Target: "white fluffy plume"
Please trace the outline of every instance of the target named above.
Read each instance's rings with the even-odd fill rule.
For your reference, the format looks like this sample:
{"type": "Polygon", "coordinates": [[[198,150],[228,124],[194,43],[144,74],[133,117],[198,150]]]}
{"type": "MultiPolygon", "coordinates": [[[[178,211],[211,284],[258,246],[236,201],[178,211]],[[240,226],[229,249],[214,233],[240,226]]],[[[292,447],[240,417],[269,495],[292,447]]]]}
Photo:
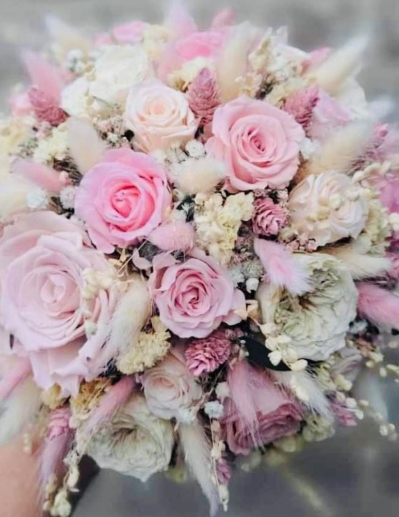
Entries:
{"type": "Polygon", "coordinates": [[[246,75],[248,63],[247,59],[250,37],[250,24],[244,23],[239,25],[232,31],[231,35],[225,44],[220,54],[217,64],[216,73],[217,71],[217,79],[221,97],[224,102],[230,101],[239,95],[239,86],[237,79],[246,75]]]}
{"type": "Polygon", "coordinates": [[[94,129],[88,122],[72,117],[68,119],[68,143],[71,155],[76,163],[81,174],[84,174],[100,161],[102,155],[106,148],[105,144],[94,129]]]}
{"type": "Polygon", "coordinates": [[[0,446],[9,442],[17,436],[34,418],[41,404],[40,393],[38,388],[31,378],[28,378],[18,386],[6,400],[1,403],[0,408],[1,417],[0,418],[0,446]]]}
{"type": "Polygon", "coordinates": [[[361,59],[368,45],[369,38],[365,36],[361,36],[352,39],[345,45],[333,53],[315,69],[311,70],[308,75],[325,91],[333,96],[339,93],[347,79],[352,78],[357,75],[361,68],[361,59]]]}
{"type": "Polygon", "coordinates": [[[323,250],[326,252],[336,257],[342,261],[350,272],[355,280],[358,280],[375,277],[391,269],[391,261],[387,258],[369,255],[369,246],[360,237],[357,241],[335,248],[330,248],[323,250]]]}
{"type": "Polygon", "coordinates": [[[217,488],[212,480],[211,446],[204,429],[200,422],[197,421],[191,424],[179,424],[179,434],[181,445],[183,450],[186,463],[193,475],[200,485],[204,493],[207,497],[210,503],[210,512],[213,517],[217,512],[219,504],[219,498],[217,488]]]}
{"type": "Polygon", "coordinates": [[[281,386],[294,393],[295,396],[311,411],[329,420],[334,420],[330,403],[320,388],[312,375],[306,371],[300,371],[298,372],[273,372],[275,379],[281,386]]]}
{"type": "Polygon", "coordinates": [[[79,50],[85,53],[91,51],[91,42],[80,34],[76,29],[69,25],[59,18],[53,15],[48,15],[45,19],[47,29],[55,45],[55,50],[60,57],[66,57],[69,51],[74,51],[79,50]]]}
{"type": "Polygon", "coordinates": [[[113,352],[109,354],[115,357],[122,353],[129,347],[134,346],[137,342],[139,334],[151,315],[151,298],[145,281],[138,275],[134,275],[128,279],[129,288],[121,298],[111,319],[109,338],[107,349],[113,352]]]}
{"type": "Polygon", "coordinates": [[[318,153],[313,156],[307,165],[306,174],[319,174],[326,171],[333,170],[337,172],[348,173],[356,161],[363,153],[369,143],[372,133],[372,122],[355,122],[348,125],[336,132],[327,140],[318,153]]]}

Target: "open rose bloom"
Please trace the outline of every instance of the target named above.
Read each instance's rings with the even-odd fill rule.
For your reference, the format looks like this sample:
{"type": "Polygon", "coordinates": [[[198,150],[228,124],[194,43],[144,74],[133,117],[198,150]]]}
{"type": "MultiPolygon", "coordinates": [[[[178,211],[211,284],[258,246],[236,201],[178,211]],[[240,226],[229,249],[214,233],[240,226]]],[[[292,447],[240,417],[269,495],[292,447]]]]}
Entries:
{"type": "MultiPolygon", "coordinates": [[[[399,143],[398,132],[377,121],[356,78],[364,49],[361,40],[354,40],[337,53],[323,48],[307,53],[289,45],[281,32],[235,23],[232,10],[217,12],[209,28],[200,28],[188,12],[172,7],[163,25],[129,19],[90,40],[61,23],[52,25],[53,45],[44,53],[25,52],[24,61],[30,78],[24,88],[10,97],[10,115],[0,121],[0,401],[4,406],[0,423],[2,442],[25,429],[37,429],[44,439],[41,451],[43,502],[46,512],[65,517],[71,512],[68,494],[76,489],[78,461],[87,453],[100,465],[145,481],[153,474],[186,463],[208,498],[212,514],[228,503],[228,483],[237,459],[258,450],[258,458],[299,449],[305,443],[330,437],[338,425],[355,426],[370,405],[356,401],[356,383],[366,364],[373,371],[399,373],[395,365],[384,366],[384,336],[399,331],[399,143]]],[[[371,410],[383,434],[395,439],[394,425],[371,410]]]]}

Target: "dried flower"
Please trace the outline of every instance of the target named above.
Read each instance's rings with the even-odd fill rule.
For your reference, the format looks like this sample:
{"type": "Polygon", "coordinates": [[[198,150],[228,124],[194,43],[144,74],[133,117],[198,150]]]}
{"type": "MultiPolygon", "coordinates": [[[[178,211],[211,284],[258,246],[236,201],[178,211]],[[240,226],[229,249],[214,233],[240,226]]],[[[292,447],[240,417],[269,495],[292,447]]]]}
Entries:
{"type": "Polygon", "coordinates": [[[313,111],[319,100],[319,89],[317,85],[313,85],[306,89],[296,92],[289,96],[284,105],[283,109],[292,115],[295,119],[305,130],[308,129],[312,119],[313,111]]]}
{"type": "Polygon", "coordinates": [[[211,373],[228,360],[231,348],[231,342],[224,330],[218,330],[206,338],[203,339],[193,340],[185,351],[185,358],[188,369],[195,376],[199,376],[204,373],[211,373]]]}
{"type": "Polygon", "coordinates": [[[118,369],[125,374],[130,374],[142,372],[152,367],[166,356],[170,347],[170,334],[167,329],[162,323],[158,317],[153,317],[151,321],[153,331],[141,332],[139,335],[138,342],[127,351],[118,361],[118,369]]]}
{"type": "Polygon", "coordinates": [[[216,109],[221,103],[219,91],[217,85],[216,80],[209,68],[203,68],[188,88],[187,97],[190,107],[196,117],[199,121],[199,125],[202,126],[206,125],[212,122],[214,113],[216,109]]]}
{"type": "Polygon", "coordinates": [[[30,89],[28,93],[29,99],[35,114],[38,120],[43,122],[47,122],[53,126],[57,126],[66,120],[66,113],[60,108],[58,102],[45,92],[33,86],[30,89]]]}
{"type": "Polygon", "coordinates": [[[266,197],[256,199],[254,203],[253,226],[253,230],[256,235],[270,236],[277,235],[282,227],[287,223],[287,210],[280,205],[274,203],[272,199],[266,197]]]}

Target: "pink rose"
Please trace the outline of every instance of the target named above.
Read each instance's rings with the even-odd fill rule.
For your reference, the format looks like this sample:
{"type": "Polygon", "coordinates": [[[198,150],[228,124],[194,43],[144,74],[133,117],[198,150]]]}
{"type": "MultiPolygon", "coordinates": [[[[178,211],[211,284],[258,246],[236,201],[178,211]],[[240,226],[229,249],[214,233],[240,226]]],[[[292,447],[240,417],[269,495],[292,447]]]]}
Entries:
{"type": "Polygon", "coordinates": [[[341,103],[320,89],[319,94],[319,99],[313,111],[312,119],[308,131],[309,137],[316,140],[323,142],[336,130],[346,125],[350,122],[350,113],[341,103]]]}
{"type": "Polygon", "coordinates": [[[215,57],[221,49],[226,39],[227,29],[222,30],[206,31],[200,31],[192,33],[185,37],[179,39],[167,47],[164,52],[159,61],[158,71],[158,75],[161,80],[167,82],[168,76],[173,72],[180,69],[186,62],[199,58],[209,59],[215,57]]]}
{"type": "Polygon", "coordinates": [[[162,322],[173,332],[178,336],[184,338],[194,337],[201,338],[208,336],[223,322],[232,325],[238,324],[242,318],[235,312],[244,309],[246,304],[244,294],[235,287],[233,282],[226,271],[215,261],[199,250],[194,250],[185,262],[179,262],[170,255],[157,256],[153,262],[154,271],[150,278],[150,288],[162,322]]]}
{"type": "Polygon", "coordinates": [[[108,325],[117,299],[116,287],[100,288],[91,299],[85,300],[83,294],[84,286],[83,271],[92,269],[109,276],[113,270],[103,255],[91,247],[87,237],[81,227],[63,217],[52,212],[45,211],[18,216],[12,225],[6,227],[0,242],[0,275],[1,281],[0,314],[2,326],[19,342],[13,351],[25,355],[30,359],[36,382],[44,390],[58,383],[66,394],[75,394],[82,379],[91,380],[100,374],[110,359],[105,346],[108,325]],[[92,332],[86,336],[87,324],[92,327],[92,332]],[[87,307],[87,316],[82,310],[87,307]]]}
{"type": "Polygon", "coordinates": [[[269,236],[278,235],[280,230],[287,222],[287,210],[281,206],[274,203],[272,198],[257,198],[254,204],[253,225],[253,232],[257,235],[269,236]]]}
{"type": "Polygon", "coordinates": [[[148,27],[147,23],[140,21],[134,21],[121,24],[114,27],[111,34],[103,33],[99,34],[95,39],[95,44],[98,46],[107,45],[111,45],[115,43],[122,44],[136,44],[141,42],[143,35],[144,30],[148,27]]]}
{"type": "Polygon", "coordinates": [[[167,180],[163,168],[149,156],[125,148],[107,151],[104,155],[102,161],[86,173],[77,190],[75,202],[75,212],[78,217],[85,221],[90,238],[97,248],[106,253],[112,253],[117,245],[124,248],[137,243],[144,238],[163,221],[165,213],[171,202],[171,198],[167,185],[167,180]]]}
{"type": "Polygon", "coordinates": [[[142,377],[142,383],[148,407],[152,413],[160,418],[167,419],[176,418],[181,421],[191,421],[195,416],[197,412],[199,403],[203,395],[201,387],[190,373],[187,368],[184,361],[184,357],[180,349],[176,347],[171,350],[169,355],[159,364],[146,372],[142,377]]]}
{"type": "Polygon", "coordinates": [[[133,86],[130,91],[126,105],[125,118],[125,127],[135,133],[134,144],[142,151],[148,152],[158,149],[168,149],[172,144],[180,145],[194,138],[198,126],[193,113],[189,107],[189,103],[183,93],[168,87],[158,81],[154,81],[133,86]]]}
{"type": "Polygon", "coordinates": [[[228,168],[227,175],[227,188],[231,191],[240,191],[269,188],[281,189],[287,186],[298,170],[300,144],[305,135],[301,126],[296,122],[292,116],[282,110],[276,108],[263,101],[240,97],[217,109],[214,116],[212,128],[214,136],[207,141],[206,148],[211,155],[226,162],[228,168]]]}
{"type": "MultiPolygon", "coordinates": [[[[298,405],[290,399],[286,393],[276,387],[274,382],[263,372],[251,367],[246,366],[249,375],[247,388],[249,392],[251,408],[247,407],[249,413],[253,408],[255,419],[251,424],[232,398],[227,398],[224,403],[225,413],[222,422],[222,426],[224,437],[231,451],[236,454],[249,454],[252,449],[267,445],[283,437],[294,434],[299,431],[302,418],[298,405]]],[[[230,393],[241,391],[230,386],[230,393]]]]}

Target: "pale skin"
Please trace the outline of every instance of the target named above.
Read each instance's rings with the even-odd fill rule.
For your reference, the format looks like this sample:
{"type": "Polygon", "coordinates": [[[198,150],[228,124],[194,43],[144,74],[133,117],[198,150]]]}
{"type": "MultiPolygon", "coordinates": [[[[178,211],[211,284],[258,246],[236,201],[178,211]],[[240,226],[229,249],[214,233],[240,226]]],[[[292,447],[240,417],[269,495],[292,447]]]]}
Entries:
{"type": "Polygon", "coordinates": [[[0,448],[0,513],[2,517],[39,517],[42,515],[39,504],[37,478],[37,467],[35,457],[24,452],[23,447],[22,439],[18,438],[11,444],[0,448]]]}

